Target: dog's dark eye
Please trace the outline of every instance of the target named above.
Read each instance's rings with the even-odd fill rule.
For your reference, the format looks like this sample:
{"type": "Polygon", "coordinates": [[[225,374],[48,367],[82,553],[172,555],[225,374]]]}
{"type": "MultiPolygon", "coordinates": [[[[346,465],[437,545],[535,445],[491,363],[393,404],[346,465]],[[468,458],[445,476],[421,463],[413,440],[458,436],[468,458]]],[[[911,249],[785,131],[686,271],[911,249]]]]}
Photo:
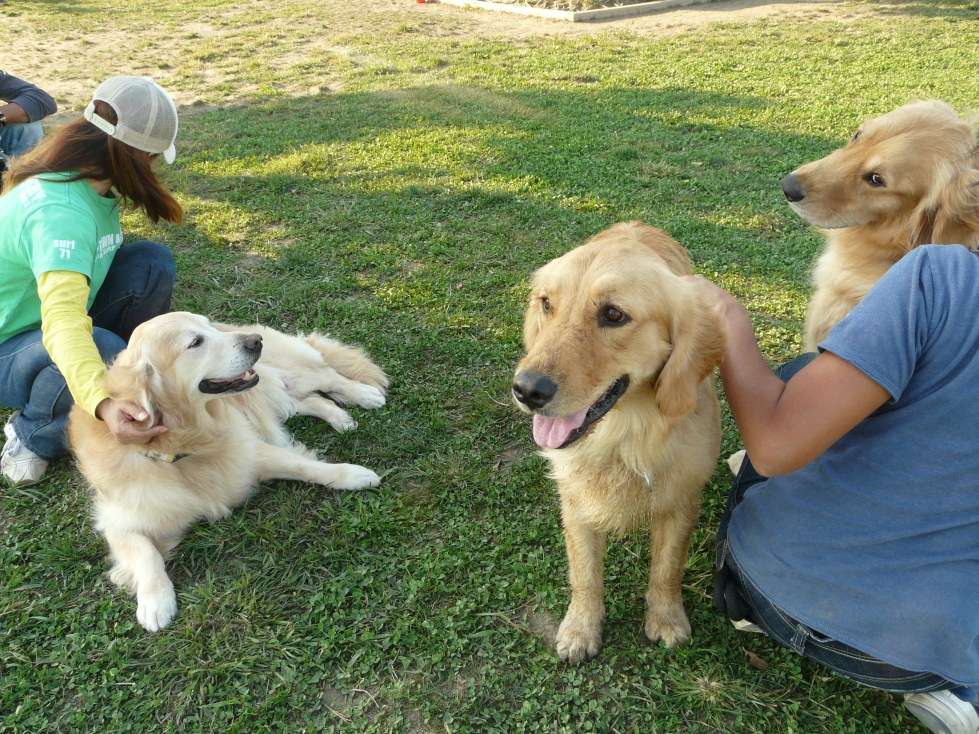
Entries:
{"type": "Polygon", "coordinates": [[[204,342],[204,337],[197,335],[199,336],[195,336],[187,348],[192,349],[198,347],[204,342]]]}
{"type": "Polygon", "coordinates": [[[857,130],[855,134],[853,136],[851,140],[851,142],[853,142],[857,140],[860,136],[862,132],[861,130],[857,130]]]}
{"type": "Polygon", "coordinates": [[[884,178],[878,173],[872,172],[865,177],[865,180],[873,186],[878,187],[883,187],[885,184],[884,178]]]}
{"type": "Polygon", "coordinates": [[[628,318],[626,314],[616,307],[612,305],[608,305],[603,308],[601,314],[601,318],[604,324],[615,326],[621,326],[628,322],[628,318]]]}
{"type": "Polygon", "coordinates": [[[551,309],[550,299],[546,296],[542,296],[540,299],[541,308],[544,313],[549,313],[551,309]]]}

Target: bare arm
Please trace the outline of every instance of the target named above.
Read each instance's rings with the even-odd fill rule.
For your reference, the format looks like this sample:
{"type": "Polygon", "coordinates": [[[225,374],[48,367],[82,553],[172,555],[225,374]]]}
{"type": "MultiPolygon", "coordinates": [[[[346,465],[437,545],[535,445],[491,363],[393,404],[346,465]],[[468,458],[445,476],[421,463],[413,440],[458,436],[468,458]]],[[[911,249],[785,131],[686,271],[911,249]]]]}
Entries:
{"type": "Polygon", "coordinates": [[[5,123],[25,123],[30,121],[27,114],[23,108],[16,103],[12,103],[0,104],[0,111],[4,114],[5,123]]]}
{"type": "Polygon", "coordinates": [[[759,349],[748,313],[738,301],[724,290],[701,278],[697,278],[704,286],[708,300],[714,304],[728,328],[727,349],[720,368],[720,374],[733,416],[755,468],[764,476],[776,476],[796,470],[813,460],[890,398],[887,391],[851,364],[829,352],[822,353],[785,384],[772,372],[759,349]]]}

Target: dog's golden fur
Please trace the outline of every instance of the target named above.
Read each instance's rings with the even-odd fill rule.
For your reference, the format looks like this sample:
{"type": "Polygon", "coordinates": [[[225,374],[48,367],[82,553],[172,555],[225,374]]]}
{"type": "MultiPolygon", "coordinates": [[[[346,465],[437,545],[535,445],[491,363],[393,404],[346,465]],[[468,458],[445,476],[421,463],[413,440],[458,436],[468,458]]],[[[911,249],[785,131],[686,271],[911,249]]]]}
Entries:
{"type": "Polygon", "coordinates": [[[849,143],[824,158],[802,166],[784,178],[782,187],[793,209],[808,222],[824,231],[826,244],[813,273],[814,292],[808,307],[805,334],[806,349],[811,350],[866,294],[890,266],[910,250],[922,244],[959,244],[972,247],[979,243],[979,158],[972,121],[963,119],[946,103],[934,100],[915,100],[879,117],[866,121],[849,143]]]}
{"type": "Polygon", "coordinates": [[[607,535],[645,526],[651,530],[652,558],[646,600],[645,634],[671,648],[688,638],[690,629],[681,598],[681,584],[690,538],[698,516],[702,487],[716,469],[720,445],[720,414],[712,375],[722,356],[725,340],[718,314],[702,300],[699,285],[682,277],[693,272],[687,252],[664,232],[637,222],[616,224],[574,250],[546,264],[535,275],[524,327],[525,355],[517,367],[512,386],[520,408],[533,412],[535,436],[558,484],[572,595],[568,610],[556,636],[559,658],[576,662],[596,655],[601,645],[603,616],[603,559],[607,535]],[[562,448],[570,429],[625,376],[629,384],[614,406],[594,423],[577,430],[583,436],[562,448]]]}
{"type": "Polygon", "coordinates": [[[388,379],[359,348],[346,346],[321,334],[294,337],[263,326],[235,327],[212,323],[202,316],[176,311],[140,325],[108,371],[105,385],[111,397],[140,404],[155,422],[162,421],[169,429],[144,445],[121,445],[103,423],[76,407],[70,413],[69,441],[82,471],[94,490],[95,526],[107,539],[113,563],[110,579],[137,595],[137,619],[151,632],[168,625],[176,613],[176,597],[163,563],[195,520],[221,518],[249,497],[259,482],[272,478],[301,480],[346,490],[378,485],[379,475],[359,465],[323,463],[294,439],[282,423],[296,413],[318,416],[340,432],[357,426],[351,416],[328,397],[367,408],[383,406],[388,379]]]}

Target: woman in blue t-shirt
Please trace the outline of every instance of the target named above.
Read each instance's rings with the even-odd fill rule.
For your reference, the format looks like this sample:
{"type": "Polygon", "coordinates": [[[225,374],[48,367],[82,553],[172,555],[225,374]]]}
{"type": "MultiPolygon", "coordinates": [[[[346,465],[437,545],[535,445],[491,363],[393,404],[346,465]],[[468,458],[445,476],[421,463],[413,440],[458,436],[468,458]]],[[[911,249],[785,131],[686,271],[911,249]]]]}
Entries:
{"type": "Polygon", "coordinates": [[[905,694],[905,706],[935,733],[979,734],[979,481],[979,320],[975,316],[979,279],[979,257],[962,246],[926,246],[914,250],[891,268],[860,304],[819,345],[819,354],[804,355],[773,375],[759,350],[748,313],[732,295],[702,279],[705,291],[725,319],[730,337],[719,374],[750,460],[742,464],[718,533],[715,603],[739,628],[758,630],[848,678],[876,688],[905,694]]]}
{"type": "Polygon", "coordinates": [[[124,243],[119,220],[120,206],[129,205],[142,210],[151,221],[181,222],[183,210],[153,172],[159,158],[172,162],[178,123],[176,106],[168,93],[148,77],[112,77],[99,86],[83,115],[48,137],[40,146],[18,158],[4,176],[4,192],[0,199],[0,385],[0,405],[16,409],[5,425],[0,471],[8,484],[25,485],[41,480],[50,461],[67,453],[66,432],[68,413],[74,403],[103,421],[121,443],[144,443],[164,430],[136,404],[112,400],[102,387],[106,362],[122,350],[136,325],[169,310],[175,275],[174,260],[169,248],[151,241],[124,243]]]}

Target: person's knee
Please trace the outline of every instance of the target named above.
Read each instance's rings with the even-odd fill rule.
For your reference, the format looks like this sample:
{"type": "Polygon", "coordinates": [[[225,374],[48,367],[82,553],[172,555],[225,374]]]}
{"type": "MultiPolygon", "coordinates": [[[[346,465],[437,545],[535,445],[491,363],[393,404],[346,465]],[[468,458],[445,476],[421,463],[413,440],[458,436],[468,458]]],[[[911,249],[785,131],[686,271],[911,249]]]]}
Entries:
{"type": "Polygon", "coordinates": [[[12,158],[25,153],[36,147],[43,137],[43,127],[37,122],[8,125],[5,129],[1,147],[8,156],[12,158]]]}
{"type": "Polygon", "coordinates": [[[141,240],[125,244],[116,254],[112,269],[118,275],[127,274],[126,282],[142,284],[142,297],[148,303],[161,304],[162,313],[169,310],[169,303],[176,280],[176,266],[173,254],[166,245],[147,240],[141,240]]]}
{"type": "Polygon", "coordinates": [[[137,259],[142,263],[165,278],[175,281],[176,273],[176,265],[172,251],[165,245],[149,240],[142,240],[127,243],[117,256],[125,251],[132,259],[137,259]]]}
{"type": "Polygon", "coordinates": [[[173,254],[169,247],[149,240],[131,243],[128,247],[139,246],[139,255],[144,261],[151,275],[151,281],[155,282],[157,288],[172,288],[176,280],[176,266],[173,254]]]}

